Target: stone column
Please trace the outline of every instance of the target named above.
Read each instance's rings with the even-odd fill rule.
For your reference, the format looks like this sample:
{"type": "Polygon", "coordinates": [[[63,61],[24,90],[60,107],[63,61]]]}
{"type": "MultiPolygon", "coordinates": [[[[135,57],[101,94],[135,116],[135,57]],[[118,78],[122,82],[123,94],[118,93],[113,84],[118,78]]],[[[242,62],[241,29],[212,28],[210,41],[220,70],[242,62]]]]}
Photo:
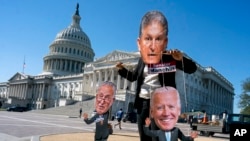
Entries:
{"type": "Polygon", "coordinates": [[[59,68],[59,61],[60,60],[56,59],[56,68],[54,69],[58,70],[59,68]]]}
{"type": "Polygon", "coordinates": [[[111,79],[110,77],[112,83],[113,81],[114,83],[114,69],[112,67],[111,72],[111,79]]]}
{"type": "Polygon", "coordinates": [[[42,87],[43,89],[42,84],[39,84],[39,100],[42,101],[43,100],[42,95],[42,87]]]}
{"type": "Polygon", "coordinates": [[[54,99],[50,96],[52,96],[52,90],[53,86],[52,85],[48,85],[48,89],[47,100],[49,100],[51,104],[51,100],[54,99]]]}
{"type": "Polygon", "coordinates": [[[41,97],[41,101],[45,100],[44,99],[45,86],[44,82],[42,85],[42,92],[40,93],[42,93],[41,97]]]}
{"type": "Polygon", "coordinates": [[[117,75],[117,90],[120,90],[120,86],[121,76],[119,75],[117,75]]]}
{"type": "Polygon", "coordinates": [[[68,60],[65,60],[65,65],[64,70],[67,71],[68,71],[68,60]]]}
{"type": "Polygon", "coordinates": [[[93,89],[92,93],[95,94],[96,90],[96,77],[97,79],[96,75],[96,71],[94,69],[93,74],[93,89]]]}
{"type": "Polygon", "coordinates": [[[59,59],[59,69],[61,72],[62,68],[62,61],[63,60],[59,59]]]}
{"type": "Polygon", "coordinates": [[[13,85],[11,85],[10,90],[10,91],[9,94],[10,92],[9,96],[13,96],[13,85]]]}
{"type": "MultiPolygon", "coordinates": [[[[211,84],[211,80],[208,80],[208,94],[207,99],[208,97],[207,101],[207,105],[211,106],[209,105],[211,105],[211,101],[210,98],[212,94],[212,92],[211,88],[212,88],[211,84]]],[[[210,108],[208,107],[206,106],[206,108],[210,108]]]]}
{"type": "Polygon", "coordinates": [[[215,102],[215,85],[213,80],[212,83],[212,96],[211,94],[212,98],[211,96],[212,100],[212,110],[214,108],[215,102]]]}
{"type": "Polygon", "coordinates": [[[109,80],[108,79],[108,71],[110,70],[106,69],[104,70],[105,76],[104,82],[105,81],[109,80]]]}
{"type": "Polygon", "coordinates": [[[15,97],[17,97],[18,99],[19,95],[18,97],[20,90],[19,85],[17,83],[15,86],[15,97]]]}
{"type": "Polygon", "coordinates": [[[50,61],[50,70],[53,70],[53,64],[54,60],[52,58],[50,61]]]}
{"type": "Polygon", "coordinates": [[[27,99],[28,95],[28,84],[26,82],[24,92],[24,99],[27,99]]]}
{"type": "Polygon", "coordinates": [[[12,90],[10,86],[9,88],[9,92],[5,93],[8,95],[6,95],[7,97],[11,96],[11,90],[12,90]]]}
{"type": "Polygon", "coordinates": [[[75,62],[74,60],[74,72],[77,72],[76,68],[77,64],[76,60],[75,62]]]}
{"type": "Polygon", "coordinates": [[[102,74],[101,76],[102,72],[103,71],[99,70],[98,77],[98,86],[101,84],[102,80],[102,74]]]}
{"type": "Polygon", "coordinates": [[[34,85],[34,91],[33,89],[34,94],[33,99],[36,101],[38,99],[37,92],[37,84],[34,85]]]}
{"type": "Polygon", "coordinates": [[[14,96],[15,91],[14,90],[15,86],[14,88],[14,85],[11,85],[11,96],[14,96]]]}
{"type": "MultiPolygon", "coordinates": [[[[217,106],[218,108],[218,100],[219,96],[218,89],[218,85],[215,81],[214,86],[214,92],[215,90],[214,95],[214,102],[216,103],[214,103],[216,108],[217,106]]],[[[214,109],[216,109],[215,107],[214,109]]]]}
{"type": "Polygon", "coordinates": [[[70,60],[70,72],[74,71],[72,69],[72,60],[70,60]]]}
{"type": "Polygon", "coordinates": [[[16,97],[16,84],[14,84],[13,87],[13,92],[12,96],[16,97]]]}
{"type": "Polygon", "coordinates": [[[36,84],[36,90],[35,88],[36,92],[35,94],[36,96],[36,101],[39,101],[39,84],[36,84]]]}
{"type": "Polygon", "coordinates": [[[21,84],[20,87],[20,93],[19,98],[22,99],[24,98],[24,84],[21,84]]]}
{"type": "Polygon", "coordinates": [[[219,100],[219,104],[222,108],[223,104],[223,101],[227,99],[226,98],[223,92],[223,87],[220,86],[220,94],[221,96],[219,100]]]}
{"type": "Polygon", "coordinates": [[[81,71],[81,67],[82,63],[80,62],[78,62],[78,71],[76,72],[80,73],[81,71]]]}

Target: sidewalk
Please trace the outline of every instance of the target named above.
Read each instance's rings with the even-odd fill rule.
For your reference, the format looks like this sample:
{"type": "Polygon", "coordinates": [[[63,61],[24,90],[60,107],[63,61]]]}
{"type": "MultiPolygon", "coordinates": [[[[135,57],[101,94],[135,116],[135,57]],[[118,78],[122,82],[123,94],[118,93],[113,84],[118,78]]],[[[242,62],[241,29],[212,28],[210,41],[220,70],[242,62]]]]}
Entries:
{"type": "MultiPolygon", "coordinates": [[[[42,136],[40,137],[40,141],[93,141],[94,139],[94,133],[73,133],[71,134],[60,134],[54,135],[42,136]]],[[[139,141],[139,137],[138,133],[113,133],[113,134],[109,136],[108,141],[139,141]]],[[[197,136],[199,137],[194,140],[197,141],[228,141],[228,139],[215,138],[211,137],[207,137],[197,136]]]]}

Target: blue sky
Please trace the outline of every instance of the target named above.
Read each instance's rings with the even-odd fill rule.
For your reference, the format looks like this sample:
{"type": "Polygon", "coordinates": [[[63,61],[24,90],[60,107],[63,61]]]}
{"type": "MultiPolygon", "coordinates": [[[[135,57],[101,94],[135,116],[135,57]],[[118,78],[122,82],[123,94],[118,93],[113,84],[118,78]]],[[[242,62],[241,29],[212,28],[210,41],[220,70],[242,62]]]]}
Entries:
{"type": "Polygon", "coordinates": [[[17,72],[22,72],[23,67],[24,55],[26,66],[24,73],[31,75],[36,75],[42,73],[43,61],[43,57],[49,53],[49,46],[55,38],[57,33],[69,26],[72,21],[72,16],[75,12],[77,1],[80,5],[79,10],[81,18],[81,26],[84,31],[89,37],[97,58],[101,57],[115,50],[129,51],[127,52],[137,51],[136,40],[138,35],[139,25],[142,16],[149,10],[161,10],[166,16],[169,23],[169,40],[168,49],[178,49],[186,53],[203,67],[212,66],[228,80],[232,83],[235,89],[235,99],[234,112],[239,112],[237,105],[238,99],[237,95],[242,92],[241,87],[241,82],[250,76],[250,48],[250,15],[250,1],[246,0],[180,0],[1,0],[0,3],[0,45],[1,49],[0,62],[0,82],[5,82],[17,72]]]}

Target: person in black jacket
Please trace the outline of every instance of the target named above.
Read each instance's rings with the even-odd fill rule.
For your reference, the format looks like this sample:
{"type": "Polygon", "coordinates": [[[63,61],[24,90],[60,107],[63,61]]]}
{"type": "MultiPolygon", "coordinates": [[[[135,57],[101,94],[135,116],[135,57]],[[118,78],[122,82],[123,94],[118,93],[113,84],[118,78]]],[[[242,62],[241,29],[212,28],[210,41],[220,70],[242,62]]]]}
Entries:
{"type": "MultiPolygon", "coordinates": [[[[141,57],[136,68],[132,71],[127,70],[123,65],[122,62],[118,62],[116,65],[119,74],[123,77],[132,82],[137,80],[136,97],[135,95],[134,107],[137,111],[138,131],[139,129],[140,139],[142,141],[151,141],[152,139],[144,134],[143,130],[143,126],[145,123],[145,118],[149,117],[150,95],[152,91],[156,88],[163,86],[169,86],[176,87],[175,78],[175,73],[177,69],[183,70],[186,73],[190,74],[195,72],[197,68],[196,64],[192,60],[187,58],[183,56],[181,52],[177,50],[166,50],[167,45],[168,41],[168,25],[167,21],[165,17],[161,12],[157,11],[148,11],[142,18],[140,26],[139,35],[137,40],[137,44],[141,57]]],[[[152,121],[152,125],[154,125],[152,121]]]]}
{"type": "Polygon", "coordinates": [[[96,113],[93,117],[89,118],[88,119],[88,114],[86,113],[83,114],[83,117],[86,124],[90,124],[94,122],[96,123],[95,140],[96,141],[107,141],[110,132],[109,128],[108,119],[109,115],[108,111],[111,106],[112,105],[115,98],[116,89],[116,85],[111,82],[105,81],[98,87],[96,96],[95,109],[96,113]]]}

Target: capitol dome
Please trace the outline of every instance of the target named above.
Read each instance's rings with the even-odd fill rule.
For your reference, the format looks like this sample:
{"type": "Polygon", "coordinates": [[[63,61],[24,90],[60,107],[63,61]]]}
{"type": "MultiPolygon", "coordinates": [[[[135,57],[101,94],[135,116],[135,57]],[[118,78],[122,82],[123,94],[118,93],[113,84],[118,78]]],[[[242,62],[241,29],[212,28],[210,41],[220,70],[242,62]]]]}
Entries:
{"type": "MultiPolygon", "coordinates": [[[[91,48],[91,43],[88,36],[87,35],[81,28],[79,24],[74,22],[69,26],[69,27],[63,30],[57,34],[56,39],[57,40],[66,39],[74,41],[87,46],[87,47],[91,48]]],[[[77,16],[74,17],[77,18],[77,16]]]]}
{"type": "Polygon", "coordinates": [[[80,22],[81,18],[79,14],[79,4],[77,4],[76,11],[72,18],[72,23],[65,29],[61,31],[57,34],[55,39],[50,46],[50,50],[49,54],[44,57],[44,61],[43,74],[64,75],[80,73],[84,72],[83,71],[82,69],[87,62],[92,62],[95,54],[91,46],[91,43],[89,38],[85,32],[84,32],[80,26],[80,22]]]}

